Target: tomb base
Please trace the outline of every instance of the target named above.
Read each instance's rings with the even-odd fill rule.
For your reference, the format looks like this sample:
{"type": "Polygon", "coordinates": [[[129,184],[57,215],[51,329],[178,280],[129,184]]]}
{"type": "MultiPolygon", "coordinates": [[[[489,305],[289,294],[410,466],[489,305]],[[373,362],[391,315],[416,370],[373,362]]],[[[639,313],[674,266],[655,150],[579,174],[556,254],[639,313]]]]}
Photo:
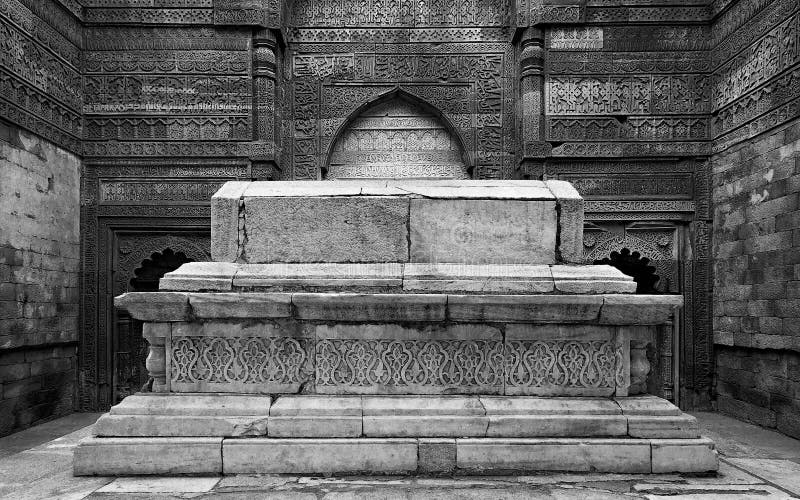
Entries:
{"type": "Polygon", "coordinates": [[[608,398],[551,398],[519,396],[337,396],[308,395],[279,397],[223,394],[192,394],[172,395],[140,394],[130,397],[99,419],[92,436],[80,444],[75,454],[74,471],[75,475],[208,474],[270,473],[275,474],[500,474],[542,471],[634,473],[705,472],[717,470],[717,454],[711,441],[699,436],[696,420],[665,400],[651,396],[608,398]]]}
{"type": "Polygon", "coordinates": [[[161,279],[159,293],[126,293],[114,301],[140,322],[150,347],[146,367],[151,378],[147,393],[129,397],[97,421],[93,436],[76,448],[73,472],[78,475],[290,473],[299,474],[495,474],[547,471],[651,473],[656,472],[708,472],[718,468],[713,443],[699,436],[696,421],[665,400],[641,394],[658,389],[647,353],[682,303],[680,295],[637,295],[634,279],[609,266],[573,265],[582,260],[583,204],[570,184],[558,181],[420,181],[410,183],[228,183],[212,199],[212,252],[215,262],[188,263],[161,279]]]}

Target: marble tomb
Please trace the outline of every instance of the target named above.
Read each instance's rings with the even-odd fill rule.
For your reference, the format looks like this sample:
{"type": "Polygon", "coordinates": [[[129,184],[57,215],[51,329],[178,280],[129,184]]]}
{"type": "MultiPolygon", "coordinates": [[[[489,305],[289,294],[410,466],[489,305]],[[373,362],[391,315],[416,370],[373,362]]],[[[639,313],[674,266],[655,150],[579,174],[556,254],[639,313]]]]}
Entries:
{"type": "Polygon", "coordinates": [[[75,449],[75,475],[290,473],[315,474],[500,474],[539,471],[590,471],[628,473],[710,472],[718,469],[714,442],[699,436],[697,422],[668,401],[646,394],[650,364],[647,353],[659,328],[671,322],[683,299],[676,295],[639,295],[633,279],[612,267],[581,265],[584,202],[572,185],[564,181],[376,180],[324,182],[228,182],[212,199],[212,262],[189,263],[162,278],[159,292],[125,293],[114,303],[145,324],[144,335],[149,343],[147,390],[126,398],[98,420],[93,435],[75,449]]]}

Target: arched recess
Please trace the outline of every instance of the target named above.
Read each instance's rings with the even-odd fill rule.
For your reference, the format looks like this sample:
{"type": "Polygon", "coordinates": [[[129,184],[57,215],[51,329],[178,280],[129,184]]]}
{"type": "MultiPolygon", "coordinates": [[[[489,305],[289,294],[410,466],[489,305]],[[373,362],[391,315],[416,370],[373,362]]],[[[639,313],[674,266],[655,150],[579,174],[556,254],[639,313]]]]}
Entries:
{"type": "MultiPolygon", "coordinates": [[[[158,291],[158,280],[165,274],[176,269],[186,262],[210,260],[209,252],[197,242],[179,236],[165,235],[136,237],[120,243],[119,269],[115,277],[115,294],[125,292],[158,291]]],[[[147,370],[144,365],[148,350],[147,343],[142,336],[142,322],[132,318],[124,311],[116,309],[112,345],[113,352],[112,365],[112,403],[115,404],[125,397],[138,391],[148,382],[147,370]]]]}
{"type": "Polygon", "coordinates": [[[650,259],[641,255],[638,251],[632,251],[625,247],[618,251],[612,251],[608,257],[594,260],[593,264],[611,265],[626,274],[633,277],[637,285],[636,293],[643,294],[652,294],[661,293],[657,290],[656,286],[660,279],[655,266],[650,265],[650,259]]]}
{"type": "Polygon", "coordinates": [[[398,87],[361,105],[339,126],[325,153],[326,160],[322,173],[323,179],[372,178],[436,178],[469,179],[473,169],[473,160],[461,136],[448,118],[437,109],[422,99],[398,87]]]}

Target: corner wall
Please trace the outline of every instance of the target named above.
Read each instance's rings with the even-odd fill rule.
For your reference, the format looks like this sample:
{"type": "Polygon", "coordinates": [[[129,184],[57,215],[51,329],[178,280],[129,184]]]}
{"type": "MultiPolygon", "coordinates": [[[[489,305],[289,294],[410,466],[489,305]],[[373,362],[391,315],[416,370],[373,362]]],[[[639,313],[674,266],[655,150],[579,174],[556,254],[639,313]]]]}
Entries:
{"type": "Polygon", "coordinates": [[[0,436],[73,411],[74,402],[76,355],[78,334],[79,220],[80,158],[40,138],[0,120],[0,436]]]}
{"type": "Polygon", "coordinates": [[[800,438],[800,160],[800,5],[795,0],[715,2],[728,5],[714,23],[714,39],[716,135],[712,160],[714,216],[714,332],[716,371],[716,402],[720,411],[800,438]]]}

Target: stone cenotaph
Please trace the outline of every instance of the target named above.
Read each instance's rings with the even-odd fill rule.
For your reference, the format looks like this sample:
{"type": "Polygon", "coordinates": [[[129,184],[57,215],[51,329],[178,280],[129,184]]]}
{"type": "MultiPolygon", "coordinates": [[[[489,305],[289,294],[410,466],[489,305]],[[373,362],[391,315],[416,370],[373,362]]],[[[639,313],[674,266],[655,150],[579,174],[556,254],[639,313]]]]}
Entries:
{"type": "Polygon", "coordinates": [[[558,181],[376,181],[229,182],[212,198],[212,262],[189,263],[162,278],[159,292],[128,293],[116,298],[116,305],[143,322],[149,350],[146,366],[152,379],[145,391],[128,397],[97,421],[93,434],[74,451],[75,475],[291,473],[296,474],[501,474],[537,471],[588,471],[626,473],[709,472],[718,468],[714,443],[699,436],[697,421],[664,399],[645,394],[650,367],[646,351],[660,326],[670,322],[683,299],[672,295],[636,295],[634,279],[609,266],[582,266],[583,200],[569,182],[558,181]]]}

